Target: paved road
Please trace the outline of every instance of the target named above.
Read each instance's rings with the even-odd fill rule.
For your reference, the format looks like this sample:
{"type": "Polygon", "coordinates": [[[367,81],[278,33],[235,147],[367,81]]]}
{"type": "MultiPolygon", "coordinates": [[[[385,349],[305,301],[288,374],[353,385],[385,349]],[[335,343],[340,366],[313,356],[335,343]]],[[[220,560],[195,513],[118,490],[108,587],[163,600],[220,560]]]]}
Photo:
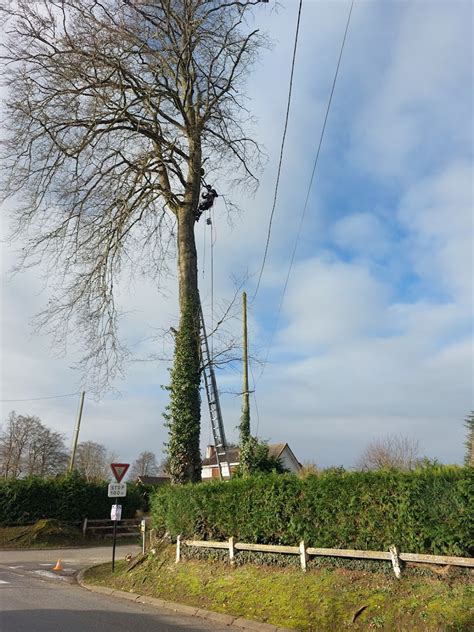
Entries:
{"type": "MultiPolygon", "coordinates": [[[[30,551],[12,552],[7,556],[5,551],[0,551],[0,632],[206,632],[230,632],[236,629],[206,620],[181,615],[101,594],[93,593],[80,588],[68,575],[59,576],[46,569],[46,574],[39,574],[34,571],[45,569],[40,561],[47,552],[30,551]],[[23,568],[9,568],[12,566],[20,566],[23,568]],[[28,561],[28,556],[35,558],[28,561]]],[[[70,549],[64,559],[70,559],[69,564],[80,564],[80,560],[89,557],[86,563],[101,556],[96,548],[86,551],[82,550],[71,553],[70,549]]]]}
{"type": "MultiPolygon", "coordinates": [[[[0,551],[0,567],[11,570],[32,572],[39,576],[62,577],[69,580],[79,569],[89,565],[104,562],[111,560],[112,546],[108,546],[86,548],[43,550],[30,550],[0,551]],[[60,558],[63,571],[53,573],[52,569],[60,558]]],[[[137,545],[118,545],[116,551],[116,560],[124,559],[127,554],[135,555],[141,551],[137,545]]]]}

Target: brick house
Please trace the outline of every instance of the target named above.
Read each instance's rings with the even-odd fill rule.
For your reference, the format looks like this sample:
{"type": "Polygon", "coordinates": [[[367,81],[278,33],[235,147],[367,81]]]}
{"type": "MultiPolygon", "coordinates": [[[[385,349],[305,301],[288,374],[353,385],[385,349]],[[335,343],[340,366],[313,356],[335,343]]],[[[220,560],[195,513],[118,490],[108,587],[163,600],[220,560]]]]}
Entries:
{"type": "MultiPolygon", "coordinates": [[[[302,467],[287,443],[268,444],[269,455],[279,459],[285,469],[291,472],[297,473],[302,467]]],[[[202,480],[207,480],[219,478],[219,471],[215,449],[215,445],[208,445],[206,451],[205,457],[202,462],[202,480]]],[[[239,447],[228,449],[228,454],[231,471],[233,473],[239,464],[239,447]]],[[[224,471],[224,477],[229,474],[224,471]]]]}

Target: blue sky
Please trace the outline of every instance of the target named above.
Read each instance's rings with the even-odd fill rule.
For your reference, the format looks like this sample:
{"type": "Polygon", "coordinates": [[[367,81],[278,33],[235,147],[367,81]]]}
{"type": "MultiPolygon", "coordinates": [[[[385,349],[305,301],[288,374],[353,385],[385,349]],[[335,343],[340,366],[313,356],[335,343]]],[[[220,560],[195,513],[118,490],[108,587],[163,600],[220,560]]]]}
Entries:
{"type": "MultiPolygon", "coordinates": [[[[418,440],[423,454],[448,462],[460,462],[463,454],[463,418],[473,407],[472,340],[473,107],[472,2],[415,0],[411,2],[358,0],[355,6],[311,196],[279,323],[262,376],[260,363],[255,363],[257,413],[252,400],[252,428],[270,442],[288,441],[300,461],[351,466],[372,438],[398,433],[418,440]]],[[[252,353],[261,360],[265,359],[311,172],[350,2],[304,1],[292,105],[280,189],[267,264],[258,296],[249,311],[252,353]]],[[[220,197],[215,209],[214,292],[216,306],[232,296],[235,278],[251,275],[246,288],[252,296],[263,250],[270,210],[285,108],[297,1],[262,6],[258,19],[274,41],[273,51],[264,53],[247,86],[251,109],[259,121],[253,132],[269,156],[257,194],[251,199],[221,183],[215,187],[231,196],[245,212],[229,221],[220,197]]],[[[48,297],[39,292],[39,270],[11,278],[5,273],[14,261],[14,245],[2,249],[2,399],[37,397],[73,392],[79,389],[80,377],[71,367],[78,356],[81,341],[71,341],[66,358],[54,358],[45,335],[33,334],[28,322],[48,297]]],[[[82,438],[103,442],[125,460],[133,459],[143,449],[152,449],[159,454],[166,436],[161,416],[167,397],[159,385],[167,383],[166,362],[132,362],[116,386],[120,394],[108,394],[100,401],[86,398],[82,438]]],[[[120,301],[127,314],[121,323],[124,340],[133,341],[136,357],[169,356],[171,340],[156,335],[177,321],[175,279],[168,281],[165,296],[144,279],[120,287],[120,301]]],[[[2,403],[2,420],[13,407],[19,412],[35,414],[71,439],[78,397],[23,403],[2,403]]],[[[227,434],[235,439],[241,400],[230,392],[241,391],[239,366],[218,373],[227,434]]],[[[200,286],[208,320],[210,316],[209,233],[207,237],[206,265],[200,286]]],[[[206,226],[202,221],[196,228],[201,263],[206,226]]],[[[203,405],[203,446],[209,439],[208,415],[203,405]]],[[[241,324],[237,317],[226,325],[238,338],[241,324]]]]}

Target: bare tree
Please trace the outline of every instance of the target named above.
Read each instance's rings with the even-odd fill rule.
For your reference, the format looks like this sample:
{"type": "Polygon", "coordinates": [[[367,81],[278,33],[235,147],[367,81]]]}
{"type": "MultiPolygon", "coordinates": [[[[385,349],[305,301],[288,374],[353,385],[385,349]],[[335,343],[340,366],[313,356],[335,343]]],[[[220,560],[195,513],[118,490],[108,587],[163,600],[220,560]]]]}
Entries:
{"type": "Polygon", "coordinates": [[[13,410],[9,416],[6,428],[2,433],[0,439],[0,455],[2,466],[2,474],[4,478],[17,478],[21,476],[23,467],[23,462],[29,434],[34,427],[39,423],[39,419],[35,417],[25,417],[18,415],[13,410]]]}
{"type": "Polygon", "coordinates": [[[390,435],[370,442],[360,457],[357,463],[357,469],[364,470],[393,469],[408,470],[413,469],[421,463],[419,442],[415,439],[398,435],[390,435]]]}
{"type": "Polygon", "coordinates": [[[157,475],[158,471],[158,466],[156,461],[156,457],[154,453],[147,451],[143,451],[138,457],[132,465],[130,473],[130,477],[133,481],[139,476],[153,476],[157,475]]]}
{"type": "Polygon", "coordinates": [[[52,333],[56,347],[73,331],[87,345],[81,366],[98,389],[105,388],[120,370],[127,351],[117,338],[118,315],[114,299],[114,286],[125,269],[146,274],[158,282],[168,271],[169,258],[177,249],[180,321],[170,388],[169,427],[170,472],[175,481],[200,480],[199,430],[200,422],[197,260],[194,227],[199,215],[200,190],[204,171],[208,183],[227,178],[254,188],[261,155],[256,145],[243,129],[250,117],[240,88],[265,38],[250,26],[252,9],[261,0],[49,0],[43,3],[18,0],[1,9],[8,38],[2,58],[6,68],[8,135],[6,146],[6,196],[15,196],[15,233],[27,237],[19,268],[44,262],[49,279],[56,278],[55,294],[38,321],[52,333]]]}
{"type": "Polygon", "coordinates": [[[65,446],[63,435],[43,426],[36,434],[31,437],[28,446],[28,451],[26,457],[25,474],[28,476],[32,475],[44,477],[60,474],[66,471],[68,459],[68,455],[65,446]]]}
{"type": "Polygon", "coordinates": [[[158,464],[158,475],[161,476],[165,476],[169,475],[169,471],[168,467],[169,463],[169,458],[165,456],[158,464]]]}
{"type": "Polygon", "coordinates": [[[13,410],[9,416],[5,428],[0,434],[0,475],[4,478],[17,478],[29,476],[52,476],[64,472],[67,461],[67,455],[64,443],[64,437],[59,433],[51,430],[42,424],[38,417],[18,415],[13,410]]]}
{"type": "Polygon", "coordinates": [[[114,457],[110,460],[105,447],[101,444],[90,441],[78,443],[75,460],[75,470],[81,474],[88,482],[108,480],[111,474],[110,465],[114,457]]]}

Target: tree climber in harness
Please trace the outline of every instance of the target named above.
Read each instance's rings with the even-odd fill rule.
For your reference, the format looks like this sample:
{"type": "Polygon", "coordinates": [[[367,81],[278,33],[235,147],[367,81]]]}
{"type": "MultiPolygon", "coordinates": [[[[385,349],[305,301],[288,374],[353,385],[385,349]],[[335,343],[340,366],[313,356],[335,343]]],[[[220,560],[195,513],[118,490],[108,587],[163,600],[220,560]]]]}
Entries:
{"type": "Polygon", "coordinates": [[[215,200],[218,196],[218,194],[214,188],[210,185],[204,184],[206,190],[202,194],[202,200],[198,207],[196,212],[195,219],[198,222],[202,213],[212,208],[215,200]]]}

